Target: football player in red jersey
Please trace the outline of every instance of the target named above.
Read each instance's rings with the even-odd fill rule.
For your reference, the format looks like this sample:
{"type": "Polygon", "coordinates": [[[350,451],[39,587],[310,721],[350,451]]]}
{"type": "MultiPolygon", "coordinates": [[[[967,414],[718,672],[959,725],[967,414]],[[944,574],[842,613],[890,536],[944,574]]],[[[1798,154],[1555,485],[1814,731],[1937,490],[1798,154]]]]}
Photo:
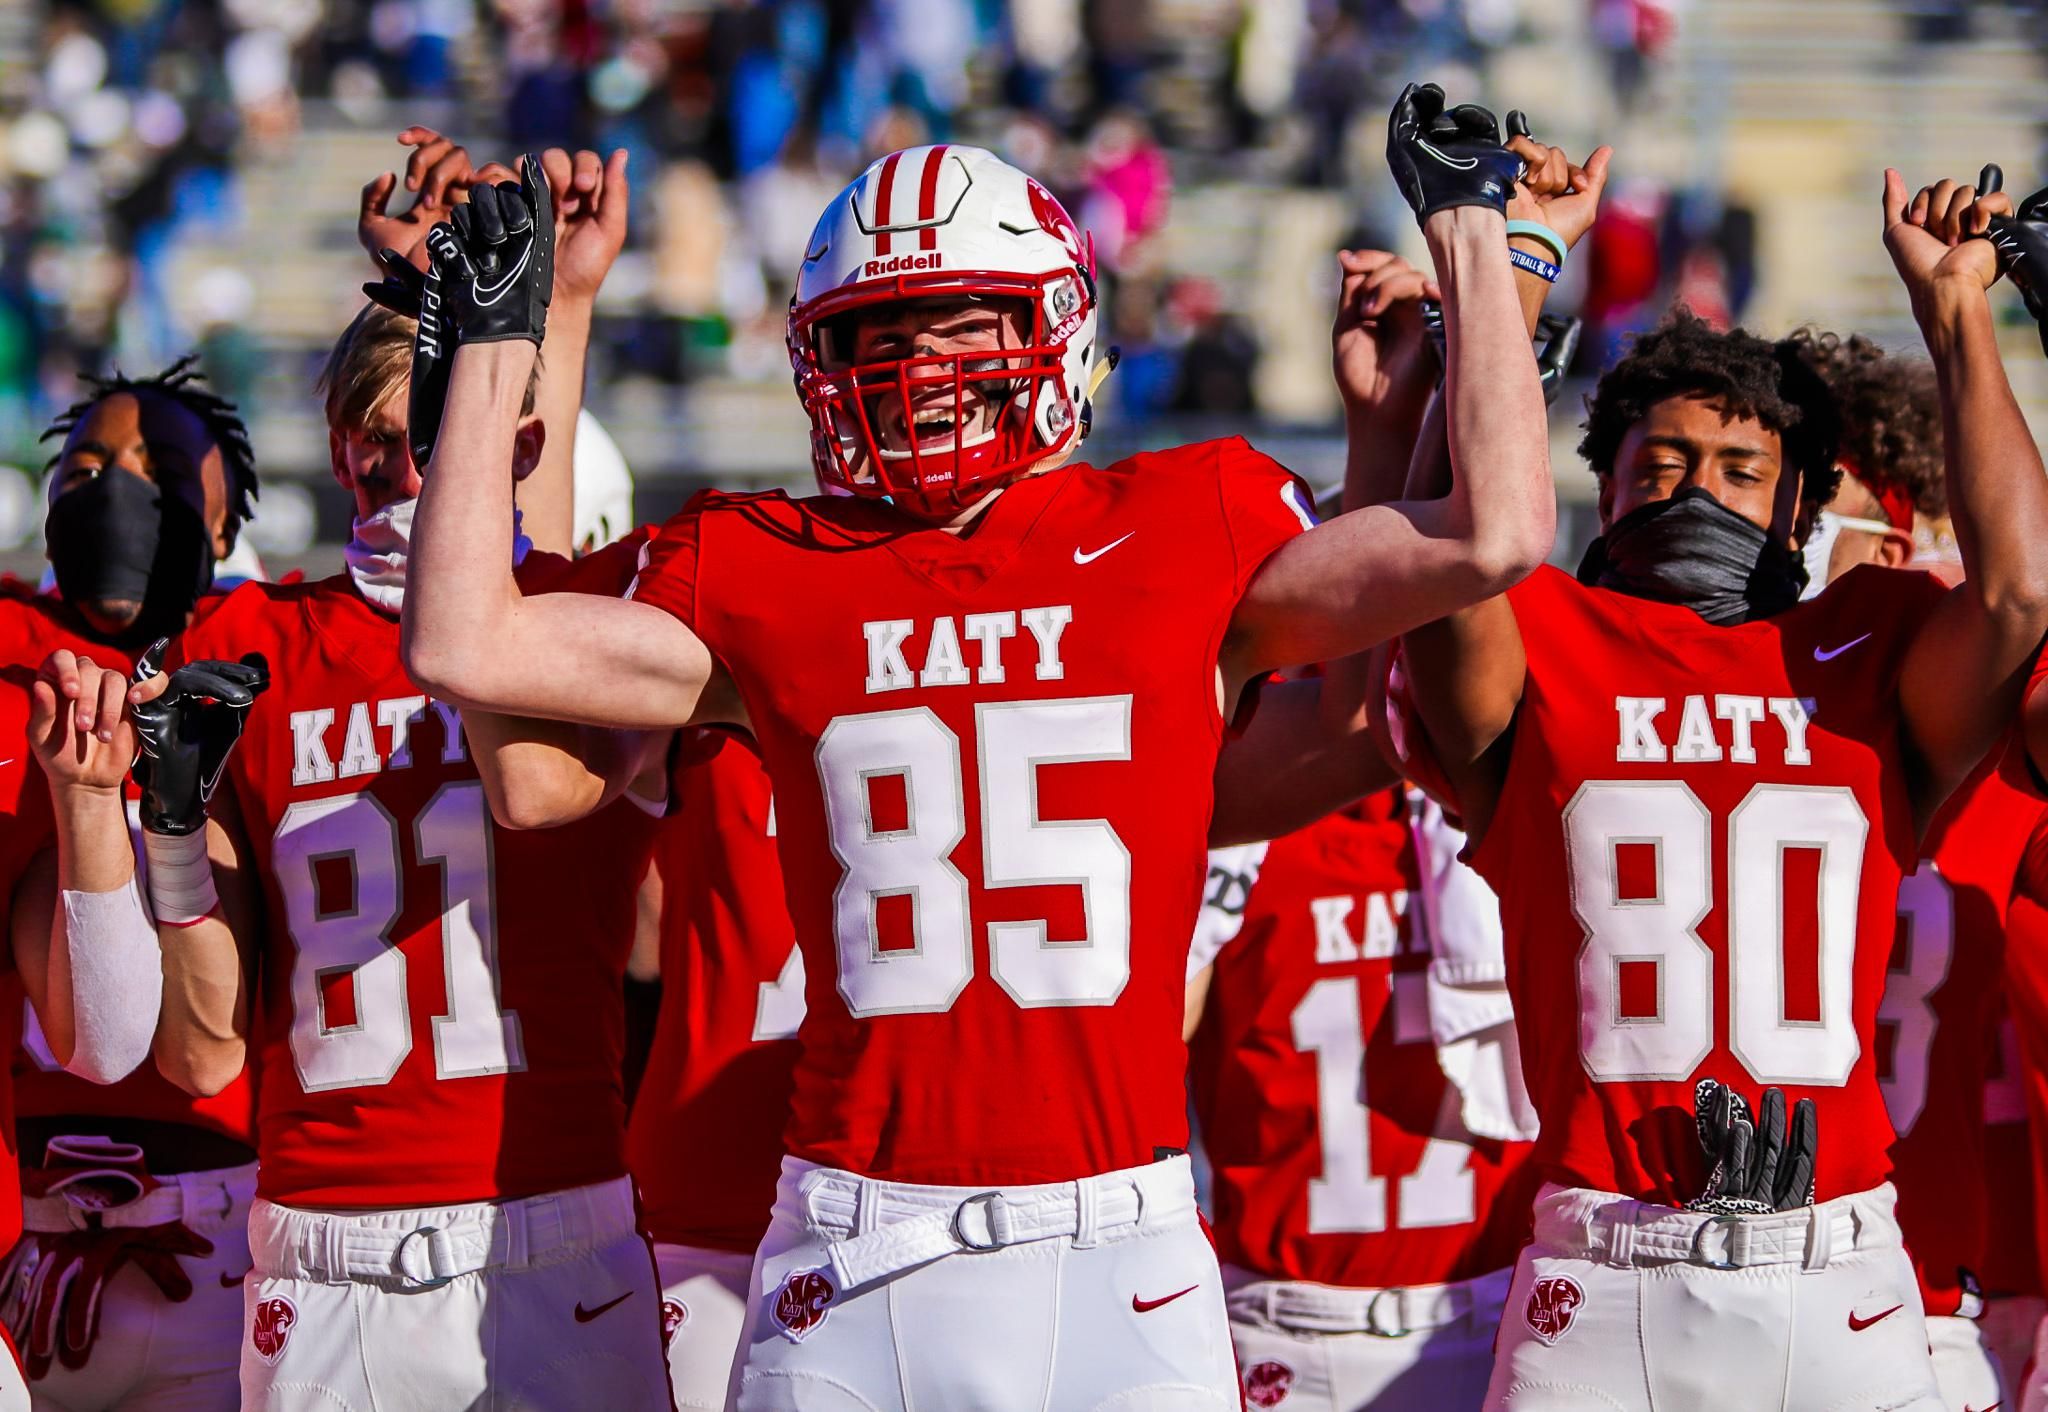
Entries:
{"type": "Polygon", "coordinates": [[[1867,1392],[1887,1406],[1940,1407],[1913,1279],[1891,1210],[1889,1143],[1873,1043],[1899,883],[1938,807],[1999,738],[2048,617],[2048,485],[2002,372],[1986,292],[1999,270],[1984,227],[2010,201],[1946,181],[1913,198],[1887,173],[1884,233],[1942,378],[1951,500],[1970,580],[1950,593],[1925,576],[1862,568],[1805,606],[1797,544],[1835,483],[1833,398],[1793,349],[1681,318],[1638,343],[1596,390],[1582,447],[1600,480],[1603,532],[1578,579],[1545,569],[1508,594],[1404,639],[1421,731],[1473,833],[1472,862],[1502,897],[1526,1071],[1542,1121],[1537,1157],[1548,1180],[1510,1298],[1487,1404],[1515,1408],[1698,1401],[1748,1406],[1836,1406],[1867,1392]],[[1675,1358],[1669,1348],[1711,1336],[1730,1356],[1675,1358]]]}
{"type": "MultiPolygon", "coordinates": [[[[2048,1198],[2048,1061],[2048,820],[2043,820],[2027,841],[2018,888],[2010,904],[2004,977],[2006,1002],[2016,1035],[2022,1089],[2032,1141],[2027,1158],[2037,1220],[2034,1224],[2035,1244],[2029,1253],[2037,1279],[2048,1269],[2048,1227],[2037,1218],[2048,1198]]],[[[2017,1390],[2015,1404],[2026,1412],[2048,1412],[2048,1316],[2034,1327],[2030,1343],[2006,1352],[2009,1384],[2017,1390]]]]}
{"type": "MultiPolygon", "coordinates": [[[[194,850],[152,838],[150,887],[164,944],[167,985],[158,1062],[185,1087],[210,1092],[260,1044],[259,1196],[252,1213],[241,1378],[245,1406],[463,1406],[490,1394],[538,1408],[667,1407],[654,1272],[625,1173],[619,1069],[622,970],[656,806],[625,799],[570,831],[519,835],[494,828],[471,753],[492,727],[413,684],[400,663],[398,609],[406,590],[410,506],[420,487],[404,413],[412,321],[373,307],[339,341],[325,380],[335,475],[358,508],[347,573],[297,586],[245,585],[184,638],[185,655],[262,653],[274,683],[253,709],[194,850]]],[[[623,236],[626,191],[620,166],[550,153],[564,197],[553,277],[564,311],[550,372],[581,382],[581,319],[623,236]]],[[[516,431],[523,468],[540,460],[543,424],[527,414],[516,431]]],[[[602,575],[619,566],[601,552],[577,568],[602,575]]]]}
{"type": "Polygon", "coordinates": [[[3,770],[11,810],[8,892],[15,900],[15,959],[36,1003],[20,1011],[21,1043],[13,1048],[14,1135],[22,1158],[24,1240],[12,1251],[3,1281],[7,1319],[40,1401],[84,1410],[139,1404],[171,1394],[193,1407],[235,1407],[240,1277],[248,1269],[244,1224],[254,1185],[252,1088],[240,1080],[209,1100],[193,1100],[145,1064],[161,991],[160,960],[138,886],[122,786],[135,750],[132,734],[94,716],[97,702],[66,703],[30,682],[47,657],[76,652],[125,673],[134,650],[183,628],[248,516],[257,489],[247,435],[232,406],[210,391],[185,360],[155,377],[88,379],[89,395],[60,416],[47,435],[63,439],[53,469],[46,535],[58,592],[0,599],[7,681],[0,703],[22,748],[3,770]],[[53,1026],[43,991],[76,987],[85,1005],[53,1026]],[[59,943],[40,960],[61,889],[59,943]],[[109,1023],[134,1024],[127,1043],[108,1050],[109,1023]]]}
{"type": "Polygon", "coordinates": [[[1476,1408],[1485,1390],[1495,1329],[1534,1191],[1529,1144],[1476,1139],[1464,1124],[1460,1092],[1439,1065],[1426,990],[1430,957],[1406,798],[1398,789],[1383,791],[1269,847],[1236,935],[1219,949],[1190,1063],[1203,1148],[1214,1168],[1212,1226],[1224,1266],[1234,1344],[1248,1404],[1325,1409],[1476,1408]]]}
{"type": "Polygon", "coordinates": [[[805,1008],[805,966],[790,921],[774,839],[774,804],[758,748],[745,733],[708,728],[685,733],[675,775],[673,807],[657,842],[661,998],[648,1060],[629,1120],[627,1151],[662,1285],[663,1318],[672,1389],[679,1409],[721,1408],[742,1327],[753,1253],[766,1229],[783,1148],[797,1028],[805,1008]]]}
{"type": "MultiPolygon", "coordinates": [[[[2045,812],[2042,800],[2006,782],[1997,750],[1955,791],[1925,834],[1922,861],[1901,885],[1897,934],[1876,1023],[1876,1064],[1887,1111],[1898,1138],[1891,1152],[1899,1222],[1918,1277],[1934,1367],[1944,1402],[1950,1409],[1981,1409],[2014,1395],[1985,1342],[1979,1320],[1987,1309],[1983,1264],[1987,1250],[2019,1239],[1988,1195],[1984,1114],[1993,1010],[2004,953],[2006,913],[2027,839],[2045,812]]],[[[1901,566],[1913,556],[1917,523],[1944,517],[1939,395],[1933,368],[1924,361],[1888,355],[1867,338],[1800,333],[1792,343],[1833,390],[1841,417],[1840,486],[1805,545],[1808,566],[1823,565],[1810,594],[1861,562],[1901,566]]]]}
{"type": "MultiPolygon", "coordinates": [[[[1086,432],[1096,368],[1094,274],[1086,243],[1044,188],[980,150],[947,145],[890,154],[832,201],[810,241],[789,331],[820,477],[845,497],[707,496],[664,527],[630,602],[516,597],[505,557],[482,529],[505,510],[508,390],[527,366],[521,319],[473,292],[490,242],[436,252],[460,349],[419,528],[420,568],[407,609],[409,662],[448,696],[488,709],[664,732],[684,724],[743,720],[759,739],[776,790],[778,839],[808,986],[789,1147],[769,1233],[756,1257],[736,1406],[795,1407],[827,1394],[873,1405],[1236,1406],[1215,1256],[1198,1229],[1187,1165],[1180,1046],[1186,946],[1200,889],[1214,757],[1242,685],[1276,665],[1339,656],[1515,579],[1542,558],[1552,530],[1540,388],[1518,323],[1501,208],[1519,162],[1502,149],[1491,116],[1421,90],[1397,106],[1389,155],[1423,224],[1446,296],[1458,491],[1446,502],[1367,509],[1310,530],[1295,480],[1237,440],[1050,474],[1086,432]]],[[[508,235],[498,268],[525,255],[508,235]]]]}
{"type": "MultiPolygon", "coordinates": [[[[2013,1012],[2009,982],[2014,948],[2039,945],[2043,932],[2028,929],[2017,919],[2026,900],[2016,895],[2006,915],[2006,964],[1994,1004],[1995,1041],[1984,1100],[1986,1203],[1991,1216],[1978,1271],[1985,1293],[1985,1310],[1978,1320],[1980,1337],[1998,1369],[2010,1408],[2022,1401],[2023,1376],[2032,1358],[2035,1334],[2048,1307],[2043,1298],[2032,1119],[2028,1089],[2040,1082],[2029,1073],[2013,1012]]],[[[2034,909],[2034,926],[2039,927],[2039,908],[2034,909]]]]}

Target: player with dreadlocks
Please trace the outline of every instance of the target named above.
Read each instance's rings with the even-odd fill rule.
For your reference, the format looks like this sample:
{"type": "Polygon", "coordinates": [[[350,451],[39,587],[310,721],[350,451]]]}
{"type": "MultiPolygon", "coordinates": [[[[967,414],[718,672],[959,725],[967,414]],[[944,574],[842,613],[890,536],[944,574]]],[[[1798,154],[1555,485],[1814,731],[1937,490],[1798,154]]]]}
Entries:
{"type": "MultiPolygon", "coordinates": [[[[45,433],[60,446],[51,468],[46,536],[56,591],[0,599],[0,729],[30,745],[0,768],[0,895],[11,899],[12,956],[33,1006],[0,1018],[0,1041],[12,1056],[11,1121],[0,1125],[19,1146],[24,1203],[0,1200],[26,1224],[0,1233],[14,1250],[0,1279],[0,1304],[39,1401],[79,1410],[130,1405],[174,1385],[188,1407],[235,1407],[246,1215],[254,1184],[253,1089],[246,1075],[214,1097],[196,1100],[164,1080],[147,1060],[161,1000],[161,957],[130,844],[125,779],[138,751],[134,727],[93,699],[68,700],[36,675],[46,660],[130,669],[135,654],[188,625],[250,513],[258,491],[249,438],[233,404],[208,386],[190,356],[151,376],[96,376],[45,433]]],[[[162,809],[173,782],[161,767],[143,793],[143,812],[162,809]]]]}

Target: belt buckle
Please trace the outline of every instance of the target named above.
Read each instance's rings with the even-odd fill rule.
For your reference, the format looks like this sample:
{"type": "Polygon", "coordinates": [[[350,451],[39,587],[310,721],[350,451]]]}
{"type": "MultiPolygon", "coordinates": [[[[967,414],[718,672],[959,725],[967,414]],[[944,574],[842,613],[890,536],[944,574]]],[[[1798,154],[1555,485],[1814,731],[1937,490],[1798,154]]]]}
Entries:
{"type": "Polygon", "coordinates": [[[1005,1248],[1010,1242],[1007,1231],[998,1227],[1007,1226],[1004,1195],[997,1189],[978,1193],[963,1200],[955,1210],[951,1225],[952,1235],[964,1249],[976,1251],[991,1251],[1005,1248]],[[988,1238],[986,1243],[971,1239],[963,1225],[963,1219],[972,1207],[981,1209],[988,1238]]]}
{"type": "Polygon", "coordinates": [[[432,1237],[445,1234],[440,1227],[422,1226],[407,1232],[401,1239],[393,1257],[393,1263],[399,1277],[408,1287],[424,1290],[440,1288],[450,1283],[455,1276],[434,1273],[434,1255],[436,1247],[432,1237]],[[428,1272],[425,1276],[415,1276],[406,1266],[406,1254],[415,1238],[423,1238],[428,1272]]]}
{"type": "Polygon", "coordinates": [[[1693,1234],[1689,1256],[1690,1263],[1709,1269],[1727,1271],[1737,1270],[1744,1267],[1732,1259],[1736,1243],[1735,1232],[1741,1228],[1744,1217],[1733,1213],[1721,1213],[1709,1216],[1700,1222],[1693,1234]],[[1728,1257],[1709,1259],[1702,1248],[1703,1239],[1712,1228],[1722,1225],[1729,1226],[1728,1257]]]}
{"type": "Polygon", "coordinates": [[[1374,1292],[1367,1305],[1364,1322],[1365,1326],[1364,1332],[1371,1336],[1385,1338],[1402,1338],[1412,1331],[1406,1325],[1402,1310],[1404,1290],[1394,1288],[1382,1288],[1374,1292]],[[1381,1300],[1391,1298],[1393,1313],[1392,1327],[1381,1327],[1381,1300]]]}

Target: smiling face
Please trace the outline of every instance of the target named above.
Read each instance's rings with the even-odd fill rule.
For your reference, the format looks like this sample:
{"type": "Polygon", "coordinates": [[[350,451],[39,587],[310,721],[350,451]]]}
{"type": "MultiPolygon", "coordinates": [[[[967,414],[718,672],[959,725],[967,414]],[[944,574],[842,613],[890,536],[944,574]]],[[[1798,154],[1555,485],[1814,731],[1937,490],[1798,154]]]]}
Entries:
{"type": "Polygon", "coordinates": [[[1720,404],[1696,397],[1674,397],[1655,403],[1623,436],[1610,473],[1601,479],[1599,501],[1603,531],[1636,508],[1669,499],[1685,488],[1702,488],[1721,504],[1789,546],[1805,534],[1798,507],[1798,472],[1784,465],[1781,434],[1752,417],[1729,415],[1720,404]]]}
{"type": "Polygon", "coordinates": [[[847,351],[851,365],[862,367],[911,359],[923,360],[911,372],[908,400],[887,383],[862,399],[879,451],[885,457],[919,455],[946,455],[981,444],[993,435],[1000,406],[1013,386],[1008,380],[971,377],[1016,366],[1015,361],[992,355],[1024,345],[1023,314],[1017,302],[948,298],[897,302],[865,311],[852,320],[847,351]]]}
{"type": "MultiPolygon", "coordinates": [[[[148,392],[122,391],[103,398],[84,413],[68,435],[55,464],[49,490],[51,503],[101,476],[129,475],[186,504],[204,523],[216,558],[232,547],[228,528],[228,490],[223,455],[203,419],[175,398],[148,392]]],[[[128,597],[81,600],[73,604],[95,631],[111,637],[133,626],[145,605],[128,597]]]]}

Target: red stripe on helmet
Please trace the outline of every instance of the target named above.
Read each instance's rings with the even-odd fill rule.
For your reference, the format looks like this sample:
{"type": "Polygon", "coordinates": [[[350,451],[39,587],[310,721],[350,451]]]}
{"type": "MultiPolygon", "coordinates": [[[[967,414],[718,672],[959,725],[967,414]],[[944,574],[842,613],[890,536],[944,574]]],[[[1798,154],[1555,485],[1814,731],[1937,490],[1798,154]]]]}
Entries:
{"type": "Polygon", "coordinates": [[[877,191],[874,212],[874,224],[877,230],[875,237],[875,254],[880,257],[891,254],[891,237],[886,227],[890,224],[889,213],[894,175],[901,156],[901,151],[890,154],[885,160],[877,180],[877,191]]]}
{"type": "MultiPolygon", "coordinates": [[[[938,182],[947,145],[941,144],[930,149],[922,173],[919,200],[919,220],[928,223],[935,220],[938,182]]],[[[920,249],[931,250],[937,248],[937,225],[926,224],[920,234],[920,249]]]]}

